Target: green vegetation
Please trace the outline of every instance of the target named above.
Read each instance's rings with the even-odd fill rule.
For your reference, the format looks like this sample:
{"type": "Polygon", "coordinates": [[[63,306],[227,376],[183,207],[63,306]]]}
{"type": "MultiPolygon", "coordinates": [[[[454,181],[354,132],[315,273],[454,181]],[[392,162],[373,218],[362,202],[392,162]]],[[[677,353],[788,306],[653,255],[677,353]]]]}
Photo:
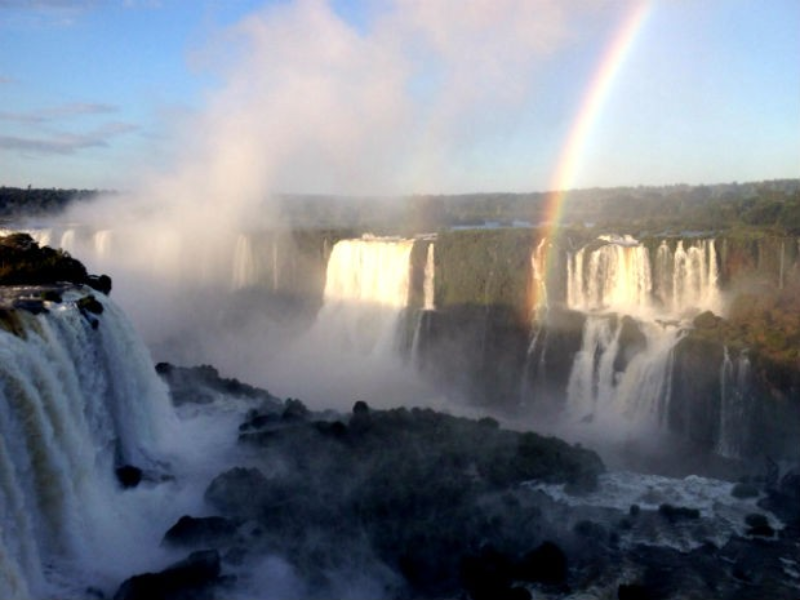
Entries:
{"type": "MultiPolygon", "coordinates": [[[[563,192],[562,223],[572,226],[592,225],[603,228],[655,234],[684,232],[690,226],[692,230],[723,232],[761,230],[780,235],[800,235],[800,178],[768,181],[706,185],[672,185],[582,189],[563,192]]],[[[537,225],[546,223],[551,217],[547,212],[551,192],[481,193],[448,195],[422,194],[402,197],[370,196],[351,197],[330,195],[288,194],[279,197],[281,221],[296,229],[319,228],[339,229],[348,228],[383,235],[408,235],[460,226],[465,227],[483,226],[490,223],[496,226],[537,225]]],[[[89,200],[99,195],[99,191],[0,187],[0,220],[58,212],[71,203],[89,200]]]]}
{"type": "Polygon", "coordinates": [[[46,246],[40,247],[30,235],[25,233],[15,233],[5,236],[0,236],[0,285],[42,285],[60,283],[86,284],[104,293],[108,293],[111,288],[111,279],[104,275],[97,277],[88,274],[84,265],[62,250],[56,250],[46,246]]]}
{"type": "Polygon", "coordinates": [[[61,189],[34,189],[29,186],[27,189],[1,186],[0,191],[0,221],[5,219],[9,220],[23,216],[30,216],[59,213],[71,203],[93,199],[102,192],[91,190],[61,189]]]}
{"type": "Polygon", "coordinates": [[[527,301],[529,285],[530,258],[534,240],[532,232],[527,229],[474,229],[440,233],[436,243],[436,305],[441,308],[456,305],[503,306],[512,307],[519,311],[521,317],[527,320],[527,301]]]}

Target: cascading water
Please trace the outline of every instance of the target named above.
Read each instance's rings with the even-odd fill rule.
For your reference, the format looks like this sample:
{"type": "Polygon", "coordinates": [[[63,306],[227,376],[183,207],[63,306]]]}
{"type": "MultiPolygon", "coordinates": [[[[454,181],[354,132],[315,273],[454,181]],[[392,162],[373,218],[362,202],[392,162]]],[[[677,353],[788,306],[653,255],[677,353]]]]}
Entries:
{"type": "Polygon", "coordinates": [[[410,352],[412,362],[420,369],[424,368],[424,361],[420,355],[420,349],[423,337],[423,330],[426,326],[427,320],[427,316],[430,312],[435,310],[435,248],[433,240],[429,240],[426,249],[426,259],[423,274],[422,299],[422,305],[421,310],[418,310],[413,330],[413,334],[410,352]]]}
{"type": "Polygon", "coordinates": [[[318,327],[336,332],[335,337],[343,347],[365,355],[373,353],[385,354],[393,349],[397,331],[404,310],[408,304],[410,285],[410,257],[414,240],[365,237],[361,239],[341,240],[334,246],[328,262],[323,306],[317,318],[318,327]]]}
{"type": "MultiPolygon", "coordinates": [[[[665,426],[671,394],[672,351],[688,325],[687,318],[705,310],[721,313],[717,259],[713,240],[697,240],[686,246],[682,240],[671,246],[664,240],[652,256],[647,247],[631,237],[604,236],[596,243],[584,247],[567,256],[566,307],[584,314],[581,346],[574,359],[567,386],[566,416],[571,421],[622,423],[660,427],[665,426]]],[[[537,329],[532,339],[536,340],[543,334],[537,329]]]]}
{"type": "Polygon", "coordinates": [[[80,596],[88,583],[116,585],[130,568],[139,568],[148,561],[135,553],[146,526],[135,515],[125,512],[136,498],[123,495],[113,476],[114,464],[132,464],[153,472],[163,469],[160,462],[167,455],[167,433],[176,421],[165,388],[154,372],[149,355],[116,305],[97,294],[103,315],[87,317],[77,304],[88,292],[67,289],[61,303],[48,303],[48,311],[35,315],[22,310],[9,309],[6,313],[8,328],[0,327],[0,548],[0,598],[9,599],[80,596]]]}
{"type": "Polygon", "coordinates": [[[596,249],[582,248],[571,257],[568,263],[567,303],[569,308],[585,312],[602,311],[616,311],[625,314],[638,314],[651,309],[652,279],[648,251],[645,247],[629,237],[619,239],[603,238],[607,243],[596,249]]]}
{"type": "Polygon", "coordinates": [[[363,399],[377,406],[397,405],[413,397],[418,403],[430,395],[403,354],[413,343],[413,316],[408,309],[412,294],[412,250],[416,240],[365,236],[361,238],[340,240],[335,243],[328,259],[322,306],[308,331],[293,341],[269,366],[270,389],[297,395],[311,406],[327,407],[334,406],[350,408],[354,400],[363,399]],[[309,365],[313,366],[313,374],[309,376],[309,365]]]}
{"type": "Polygon", "coordinates": [[[733,458],[738,458],[742,456],[742,450],[747,446],[747,440],[743,439],[743,433],[749,430],[745,423],[749,413],[751,364],[746,351],[741,351],[735,359],[731,359],[729,349],[725,347],[720,376],[721,387],[719,427],[716,446],[716,452],[722,456],[733,458]]]}
{"type": "Polygon", "coordinates": [[[431,241],[428,245],[426,253],[426,261],[424,271],[423,294],[423,310],[428,311],[435,310],[434,286],[435,278],[435,268],[434,245],[431,241]]]}
{"type": "Polygon", "coordinates": [[[232,285],[234,290],[246,288],[255,285],[257,281],[257,263],[249,236],[245,234],[239,234],[236,241],[233,260],[232,277],[232,285]]]}

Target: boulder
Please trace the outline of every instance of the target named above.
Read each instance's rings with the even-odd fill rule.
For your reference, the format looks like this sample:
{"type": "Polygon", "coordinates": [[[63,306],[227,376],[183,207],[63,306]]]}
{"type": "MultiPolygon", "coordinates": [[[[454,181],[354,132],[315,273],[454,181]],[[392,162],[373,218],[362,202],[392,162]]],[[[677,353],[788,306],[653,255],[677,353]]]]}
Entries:
{"type": "Polygon", "coordinates": [[[124,581],[114,596],[114,600],[188,600],[213,600],[213,585],[218,582],[221,569],[219,553],[215,550],[205,550],[192,553],[185,559],[176,563],[157,573],[146,573],[134,576],[124,581]]]}
{"type": "Polygon", "coordinates": [[[700,518],[700,511],[697,509],[680,506],[676,506],[669,504],[661,504],[658,509],[658,513],[672,523],[682,520],[696,520],[700,518]]]}
{"type": "Polygon", "coordinates": [[[217,516],[196,518],[184,514],[166,533],[162,541],[163,544],[174,546],[193,546],[216,547],[231,544],[235,538],[237,527],[236,523],[229,519],[217,516]]]}
{"type": "Polygon", "coordinates": [[[141,469],[132,465],[124,465],[117,468],[115,472],[117,478],[119,482],[124,489],[134,488],[138,486],[142,479],[143,473],[141,469]]]}
{"type": "Polygon", "coordinates": [[[517,566],[516,572],[518,579],[531,582],[556,585],[565,583],[568,575],[568,562],[565,554],[554,542],[546,541],[539,546],[525,555],[517,566]]]}
{"type": "Polygon", "coordinates": [[[267,500],[267,491],[270,483],[260,470],[253,468],[235,467],[223,473],[215,478],[206,490],[205,495],[205,500],[225,515],[236,518],[257,518],[263,514],[264,505],[267,500]]]}

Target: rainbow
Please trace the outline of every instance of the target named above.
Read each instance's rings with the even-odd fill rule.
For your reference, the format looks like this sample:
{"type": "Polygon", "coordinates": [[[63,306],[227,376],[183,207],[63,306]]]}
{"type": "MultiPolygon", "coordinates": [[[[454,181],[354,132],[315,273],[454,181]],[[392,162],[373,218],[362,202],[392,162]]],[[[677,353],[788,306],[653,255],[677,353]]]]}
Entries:
{"type": "MultiPolygon", "coordinates": [[[[615,31],[601,57],[579,105],[579,109],[574,118],[556,164],[556,168],[550,181],[544,207],[543,219],[546,224],[544,236],[549,239],[551,246],[558,231],[563,212],[567,190],[573,187],[580,162],[592,132],[618,73],[634,45],[636,38],[648,16],[652,11],[652,2],[648,0],[634,2],[615,31]]],[[[553,261],[544,256],[544,268],[548,273],[553,261]]]]}
{"type": "Polygon", "coordinates": [[[558,159],[556,168],[549,187],[551,191],[547,199],[545,213],[547,221],[556,227],[561,218],[565,193],[573,185],[580,160],[589,138],[614,81],[631,49],[637,36],[650,11],[651,4],[647,1],[635,3],[619,26],[603,54],[587,88],[558,159]]]}

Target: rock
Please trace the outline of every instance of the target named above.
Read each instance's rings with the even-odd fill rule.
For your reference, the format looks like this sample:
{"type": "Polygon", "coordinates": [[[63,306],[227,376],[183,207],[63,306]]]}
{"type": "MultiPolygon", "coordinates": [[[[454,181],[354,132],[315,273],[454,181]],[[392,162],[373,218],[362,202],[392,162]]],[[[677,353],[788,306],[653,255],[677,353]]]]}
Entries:
{"type": "Polygon", "coordinates": [[[106,295],[109,295],[112,288],[112,279],[107,275],[104,274],[100,275],[89,275],[87,278],[87,284],[94,289],[106,295]]]}
{"type": "Polygon", "coordinates": [[[87,312],[98,315],[103,313],[104,307],[94,296],[90,294],[78,300],[76,304],[82,313],[86,314],[87,312]]]}
{"type": "Polygon", "coordinates": [[[535,549],[525,555],[516,568],[516,575],[521,580],[537,583],[550,584],[561,584],[566,581],[568,573],[568,564],[566,555],[557,545],[549,541],[545,541],[535,549]]]}
{"type": "Polygon", "coordinates": [[[740,483],[735,484],[731,491],[731,495],[736,498],[743,499],[757,497],[759,494],[759,489],[755,485],[748,483],[740,483]]]}
{"type": "Polygon", "coordinates": [[[700,518],[700,511],[697,509],[679,506],[674,506],[670,504],[662,504],[659,506],[658,513],[672,523],[681,520],[695,520],[700,518]]]}
{"type": "Polygon", "coordinates": [[[650,600],[651,596],[645,586],[638,584],[619,584],[617,595],[618,600],[650,600]]]}
{"type": "Polygon", "coordinates": [[[227,516],[247,519],[261,516],[267,498],[268,480],[258,469],[252,468],[235,467],[216,477],[210,484],[205,493],[205,500],[227,516]]]}
{"type": "Polygon", "coordinates": [[[463,557],[461,562],[460,575],[462,583],[473,600],[491,600],[509,597],[512,580],[512,565],[509,557],[488,547],[482,551],[480,555],[463,557]]]}
{"type": "Polygon", "coordinates": [[[752,536],[771,537],[775,536],[775,531],[770,525],[766,516],[758,513],[753,513],[746,515],[745,522],[749,527],[747,534],[752,536]]]}
{"type": "Polygon", "coordinates": [[[237,529],[236,522],[223,517],[205,517],[197,518],[185,515],[165,533],[162,543],[174,546],[195,546],[216,547],[229,544],[234,540],[237,529]]]}
{"type": "Polygon", "coordinates": [[[174,405],[190,403],[206,404],[213,402],[219,394],[231,395],[256,401],[265,409],[270,408],[276,413],[283,408],[282,403],[266,390],[245,384],[234,378],[223,378],[214,366],[202,365],[191,367],[183,367],[160,361],[156,366],[156,371],[163,380],[168,384],[174,405]]]}
{"type": "Polygon", "coordinates": [[[300,400],[296,399],[288,398],[285,404],[285,408],[282,414],[282,419],[285,421],[303,421],[308,419],[310,412],[304,404],[300,400]]]}
{"type": "Polygon", "coordinates": [[[800,466],[796,466],[785,473],[780,479],[778,487],[779,492],[797,501],[800,501],[800,466]]]}
{"type": "Polygon", "coordinates": [[[142,479],[143,473],[141,469],[132,465],[124,465],[117,468],[115,472],[117,479],[124,489],[134,488],[138,486],[142,479]]]}
{"type": "Polygon", "coordinates": [[[699,314],[694,320],[694,325],[696,329],[705,330],[712,330],[718,327],[722,319],[716,316],[710,311],[706,311],[699,314]]]}
{"type": "Polygon", "coordinates": [[[113,597],[116,600],[213,600],[213,584],[218,581],[221,569],[219,553],[215,550],[205,550],[192,553],[185,559],[157,573],[146,573],[134,576],[123,582],[113,597]]]}

